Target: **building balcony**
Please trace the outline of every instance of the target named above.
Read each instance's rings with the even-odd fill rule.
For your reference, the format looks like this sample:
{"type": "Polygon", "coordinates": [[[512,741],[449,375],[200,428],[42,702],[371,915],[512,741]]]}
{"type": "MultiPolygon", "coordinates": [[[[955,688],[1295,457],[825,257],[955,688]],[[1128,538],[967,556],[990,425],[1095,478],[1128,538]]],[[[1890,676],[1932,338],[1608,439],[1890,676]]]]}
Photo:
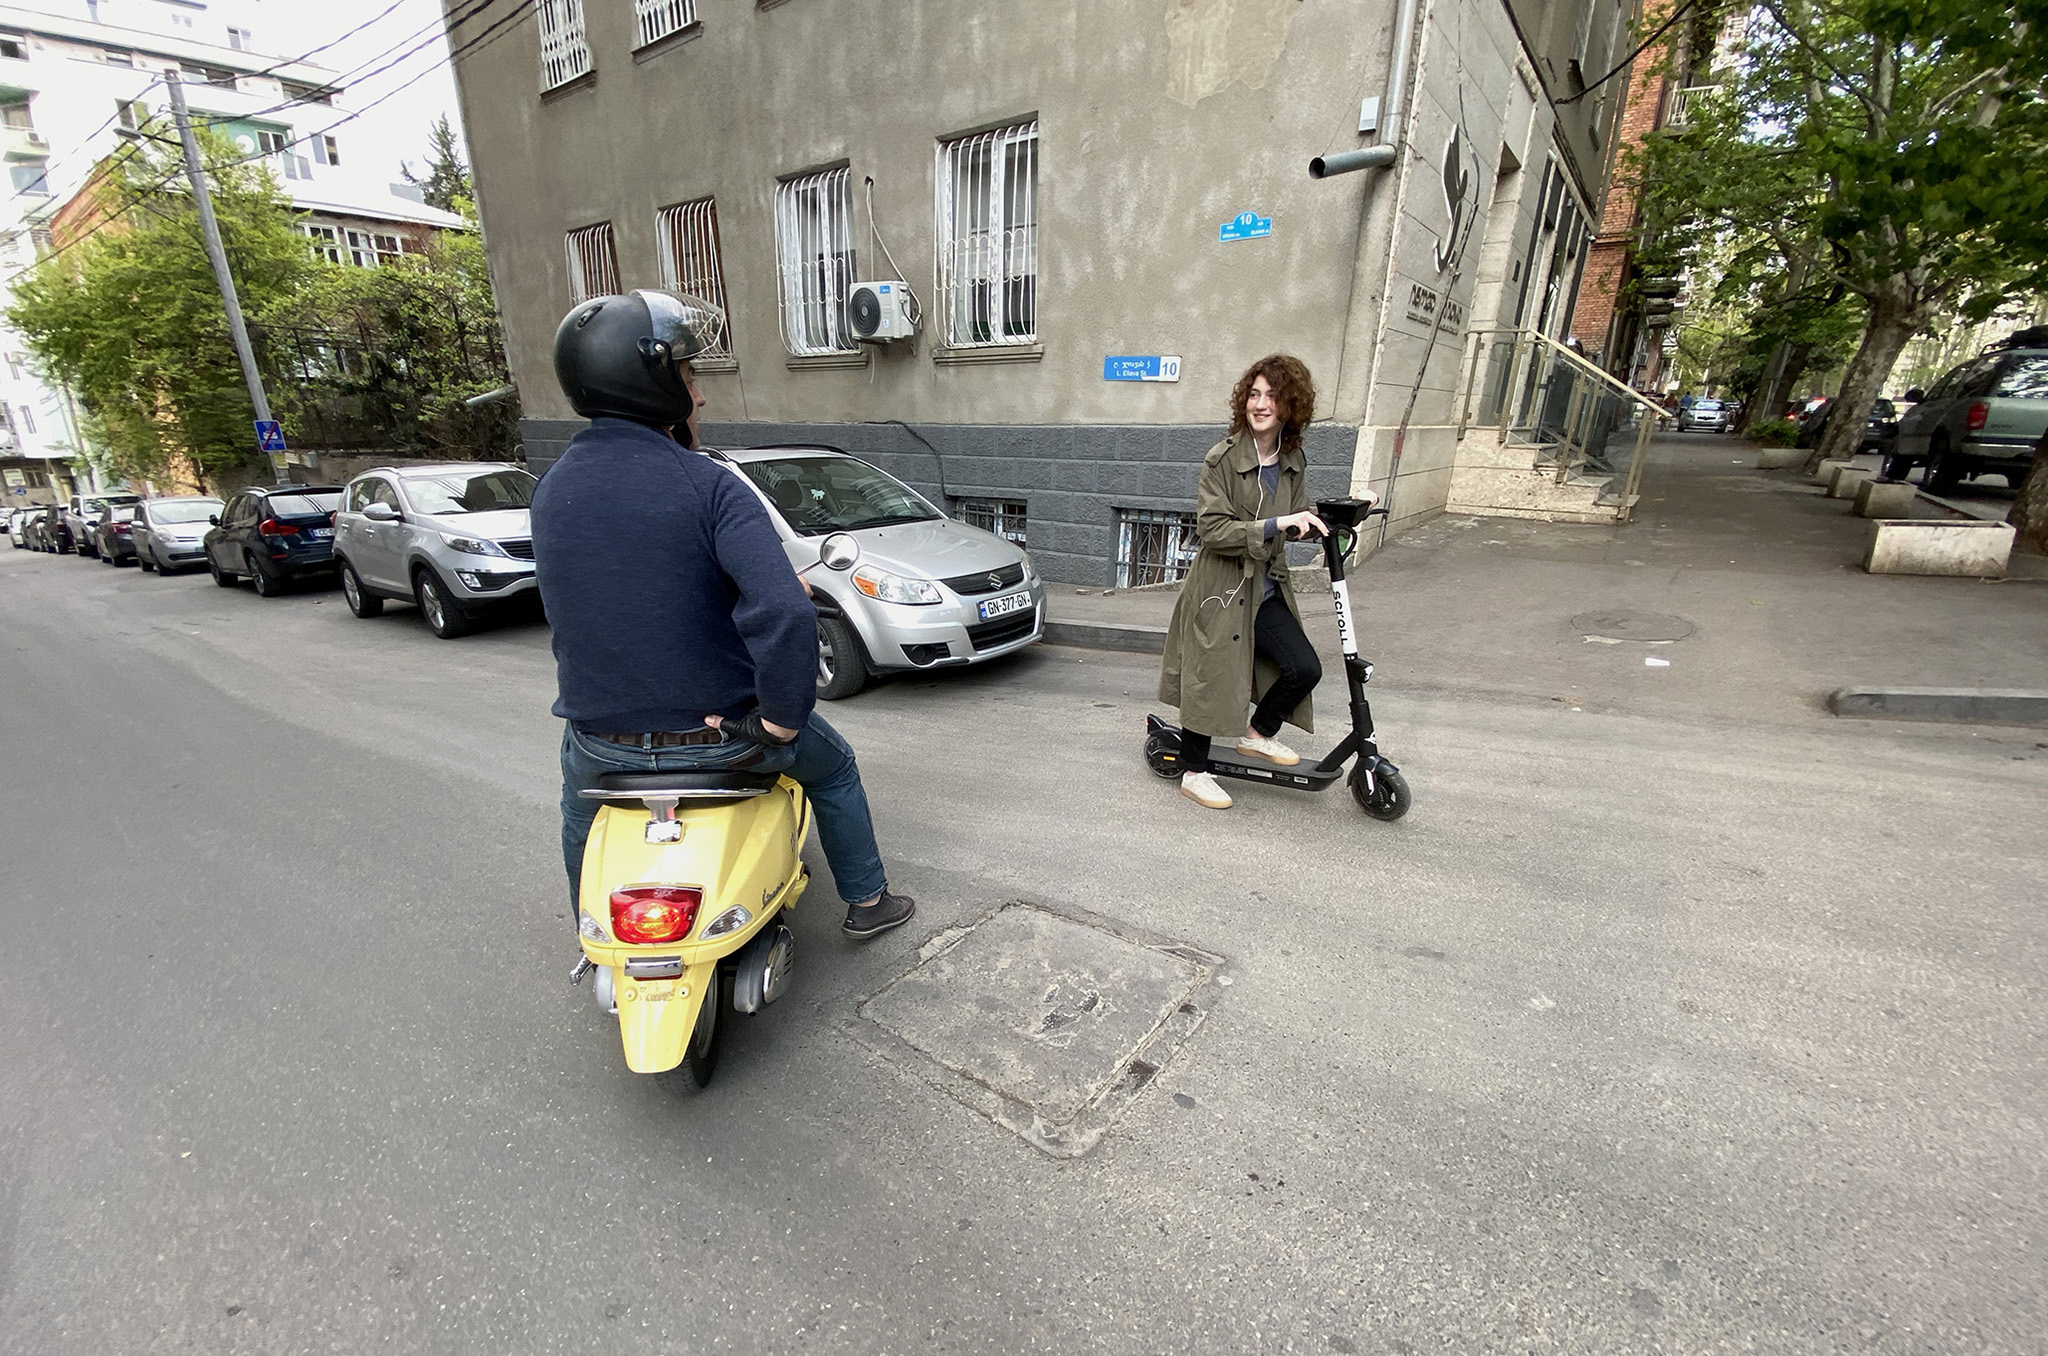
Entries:
{"type": "Polygon", "coordinates": [[[1676,129],[1686,127],[1691,119],[1696,116],[1702,101],[1713,97],[1720,89],[1720,85],[1701,85],[1679,88],[1673,92],[1669,112],[1664,127],[1676,129]]]}
{"type": "Polygon", "coordinates": [[[50,152],[49,142],[39,132],[32,128],[6,126],[0,129],[0,153],[7,162],[17,162],[48,159],[50,152]]]}

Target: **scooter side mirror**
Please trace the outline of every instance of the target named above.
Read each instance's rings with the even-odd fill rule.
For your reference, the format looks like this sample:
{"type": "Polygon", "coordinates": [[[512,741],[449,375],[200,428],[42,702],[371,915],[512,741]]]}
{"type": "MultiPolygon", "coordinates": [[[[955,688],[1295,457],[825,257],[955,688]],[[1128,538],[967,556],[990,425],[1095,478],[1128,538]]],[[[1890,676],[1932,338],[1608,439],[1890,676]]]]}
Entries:
{"type": "Polygon", "coordinates": [[[826,536],[820,546],[819,563],[836,572],[842,572],[852,569],[859,559],[860,549],[857,540],[849,534],[841,532],[826,536]]]}

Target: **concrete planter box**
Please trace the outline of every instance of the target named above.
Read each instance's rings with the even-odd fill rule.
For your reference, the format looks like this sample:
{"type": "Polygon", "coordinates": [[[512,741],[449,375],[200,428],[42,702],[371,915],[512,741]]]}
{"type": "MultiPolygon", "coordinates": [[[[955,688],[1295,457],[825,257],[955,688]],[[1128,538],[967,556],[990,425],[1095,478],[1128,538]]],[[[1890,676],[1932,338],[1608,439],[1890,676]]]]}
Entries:
{"type": "Polygon", "coordinates": [[[1824,486],[1830,485],[1836,472],[1842,468],[1852,466],[1854,461],[1846,459],[1829,459],[1821,462],[1811,479],[1811,483],[1824,486]]]}
{"type": "Polygon", "coordinates": [[[1803,463],[1807,454],[1803,449],[1792,447],[1758,447],[1757,470],[1774,470],[1787,469],[1803,463]]]}
{"type": "Polygon", "coordinates": [[[1980,577],[2003,577],[2016,533],[2010,524],[1981,521],[1880,519],[1870,522],[1870,541],[1862,564],[1868,573],[1980,577]]]}
{"type": "Polygon", "coordinates": [[[1903,482],[1885,482],[1872,479],[1865,481],[1856,489],[1854,508],[1855,514],[1864,518],[1879,519],[1901,518],[1910,513],[1917,494],[1916,486],[1903,482]]]}
{"type": "Polygon", "coordinates": [[[1860,486],[1872,479],[1876,473],[1872,469],[1850,465],[1843,465],[1838,467],[1828,482],[1828,498],[1854,498],[1860,486]]]}

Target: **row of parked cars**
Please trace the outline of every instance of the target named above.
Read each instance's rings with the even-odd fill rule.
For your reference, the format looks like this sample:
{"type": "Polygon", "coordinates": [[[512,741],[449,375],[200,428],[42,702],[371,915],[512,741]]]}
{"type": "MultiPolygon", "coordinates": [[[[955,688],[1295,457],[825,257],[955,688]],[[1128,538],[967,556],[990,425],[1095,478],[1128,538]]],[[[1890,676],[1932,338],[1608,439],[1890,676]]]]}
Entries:
{"type": "MultiPolygon", "coordinates": [[[[1936,494],[1953,491],[1963,480],[1998,474],[2016,489],[2031,467],[2035,451],[2048,433],[2048,325],[2020,330],[1944,374],[1930,389],[1907,389],[1898,402],[1883,397],[1875,401],[1856,450],[1881,456],[1883,477],[1902,481],[1914,470],[1924,466],[1923,485],[1936,494]]],[[[1836,407],[1834,401],[1815,397],[1786,412],[1800,423],[1795,443],[1801,447],[1817,446],[1825,434],[1836,407]]],[[[1728,431],[1737,425],[1729,405],[1710,399],[1692,401],[1677,417],[1679,430],[1728,431]]]]}
{"type": "MultiPolygon", "coordinates": [[[[255,485],[228,496],[143,497],[130,493],[75,495],[67,506],[15,510],[4,520],[14,547],[76,553],[166,576],[203,566],[222,588],[248,580],[258,595],[273,598],[304,581],[339,582],[350,610],[357,618],[376,618],[391,601],[415,604],[433,633],[447,639],[465,634],[490,615],[538,596],[529,514],[536,478],[512,464],[466,462],[374,468],[341,485],[255,485]]],[[[845,531],[861,546],[860,565],[845,574],[817,570],[807,575],[819,613],[820,695],[835,699],[860,691],[877,672],[978,663],[1027,646],[1043,635],[1044,586],[1020,544],[947,517],[912,489],[868,463],[830,447],[772,447],[708,453],[752,489],[769,513],[794,567],[812,565],[824,536],[845,531]]]]}

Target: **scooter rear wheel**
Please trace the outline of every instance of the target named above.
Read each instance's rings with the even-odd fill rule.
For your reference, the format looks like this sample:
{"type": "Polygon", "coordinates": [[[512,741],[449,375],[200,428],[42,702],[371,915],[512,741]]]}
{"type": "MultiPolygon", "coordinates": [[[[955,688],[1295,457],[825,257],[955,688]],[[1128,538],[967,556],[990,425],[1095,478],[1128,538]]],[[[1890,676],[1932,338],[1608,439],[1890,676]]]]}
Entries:
{"type": "Polygon", "coordinates": [[[1371,817],[1386,822],[1398,820],[1409,810],[1411,803],[1410,791],[1401,773],[1390,767],[1382,767],[1373,774],[1370,792],[1366,787],[1361,768],[1355,766],[1348,778],[1348,785],[1357,803],[1371,817]]]}
{"type": "Polygon", "coordinates": [[[721,967],[711,991],[706,995],[681,1070],[696,1089],[703,1089],[711,1080],[721,1056],[726,1026],[732,1014],[733,971],[721,967]]]}

